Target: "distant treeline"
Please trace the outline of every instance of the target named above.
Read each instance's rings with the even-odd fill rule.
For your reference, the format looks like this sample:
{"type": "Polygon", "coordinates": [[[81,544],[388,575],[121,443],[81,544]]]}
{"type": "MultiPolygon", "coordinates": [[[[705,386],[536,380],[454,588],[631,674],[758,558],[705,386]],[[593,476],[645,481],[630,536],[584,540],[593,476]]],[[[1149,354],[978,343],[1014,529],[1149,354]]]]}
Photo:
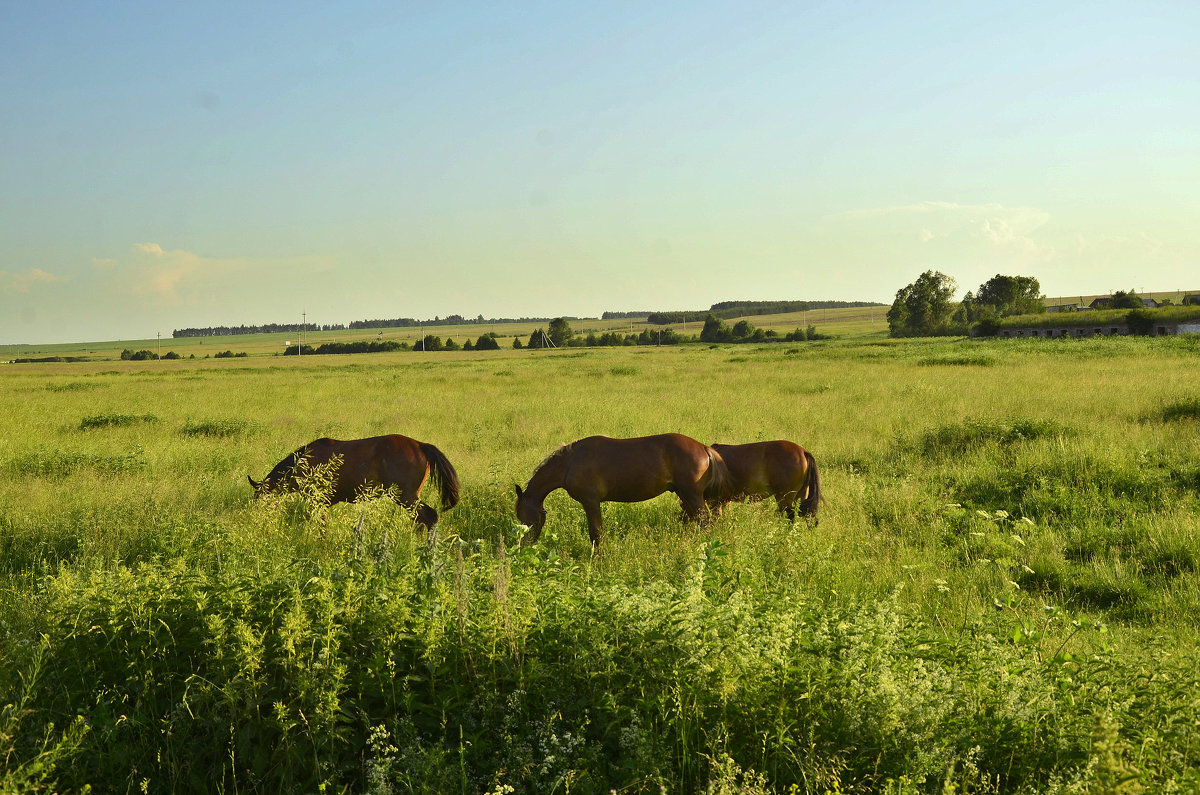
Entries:
{"type": "MultiPolygon", "coordinates": [[[[707,310],[655,312],[645,311],[605,311],[600,319],[626,319],[646,317],[648,323],[657,325],[704,321],[709,314],[724,318],[806,311],[812,309],[883,306],[874,302],[848,301],[727,301],[714,304],[707,310]]],[[[472,319],[455,313],[444,318],[436,316],[432,319],[401,318],[357,320],[345,325],[341,324],[321,325],[311,324],[303,325],[303,331],[326,331],[435,326],[480,325],[508,323],[548,323],[552,317],[484,318],[481,314],[472,319]]],[[[174,338],[269,333],[300,333],[303,324],[267,324],[180,329],[172,332],[174,338]]],[[[560,316],[567,321],[579,321],[575,316],[560,316]]]]}
{"type": "Polygon", "coordinates": [[[382,341],[360,341],[341,343],[336,342],[324,343],[316,347],[305,345],[301,347],[294,345],[287,347],[284,355],[292,355],[315,354],[319,355],[336,354],[386,352],[409,348],[408,343],[401,343],[394,340],[384,340],[382,341]]]}
{"type": "Polygon", "coordinates": [[[266,324],[251,326],[245,325],[179,329],[172,332],[173,338],[222,336],[269,333],[298,333],[302,331],[330,331],[343,330],[347,327],[342,324],[321,325],[313,324],[266,324]]]}
{"type": "MultiPolygon", "coordinates": [[[[759,315],[791,313],[819,309],[872,307],[884,305],[876,302],[848,301],[727,301],[713,304],[709,310],[652,312],[647,314],[647,322],[656,325],[704,321],[710,314],[718,318],[729,318],[759,315]]],[[[619,317],[618,313],[606,313],[604,317],[619,317]]]]}
{"type": "MultiPolygon", "coordinates": [[[[514,323],[547,322],[552,318],[546,317],[495,318],[485,318],[479,314],[474,320],[460,315],[454,314],[443,318],[436,316],[431,320],[421,320],[410,318],[378,319],[354,321],[349,324],[349,329],[363,329],[449,325],[484,325],[496,323],[514,323]]],[[[566,320],[578,320],[578,318],[567,316],[566,320]]]]}
{"type": "Polygon", "coordinates": [[[92,359],[87,357],[65,356],[51,356],[47,357],[34,358],[26,357],[10,360],[14,363],[43,363],[66,362],[83,362],[92,361],[92,359]]]}

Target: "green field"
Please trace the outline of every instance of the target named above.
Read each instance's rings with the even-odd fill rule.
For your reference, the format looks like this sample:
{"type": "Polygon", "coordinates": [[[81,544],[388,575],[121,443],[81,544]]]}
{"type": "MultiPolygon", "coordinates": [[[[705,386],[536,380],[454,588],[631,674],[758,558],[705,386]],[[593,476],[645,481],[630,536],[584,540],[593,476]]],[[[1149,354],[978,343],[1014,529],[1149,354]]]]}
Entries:
{"type": "MultiPolygon", "coordinates": [[[[0,345],[0,360],[57,356],[73,356],[100,361],[117,360],[123,350],[148,350],[155,354],[173,351],[185,358],[204,359],[225,351],[244,353],[251,357],[281,355],[287,345],[297,345],[297,333],[235,335],[212,337],[158,338],[80,343],[0,345]]],[[[497,333],[502,348],[509,349],[515,336],[525,342],[536,329],[545,327],[547,323],[511,322],[490,324],[441,325],[363,330],[307,331],[304,336],[304,344],[314,347],[330,342],[370,341],[378,338],[414,345],[426,333],[453,340],[460,344],[486,333],[497,333]]],[[[844,337],[887,333],[886,307],[819,309],[784,314],[749,316],[745,319],[755,326],[777,331],[782,335],[797,328],[815,325],[821,333],[844,337]]],[[[650,330],[672,329],[684,335],[698,336],[703,322],[650,325],[642,318],[626,319],[582,319],[570,321],[577,335],[614,331],[627,334],[650,330]]],[[[740,318],[731,318],[726,321],[732,326],[740,318]]]]}
{"type": "MultiPolygon", "coordinates": [[[[1185,792],[1199,787],[1200,419],[1196,337],[1042,340],[888,340],[879,308],[749,320],[767,328],[814,324],[842,339],[791,344],[279,357],[283,337],[204,339],[203,350],[247,350],[249,358],[204,360],[199,340],[171,340],[172,349],[197,360],[7,365],[0,367],[0,791],[449,792],[1185,792]],[[580,507],[559,491],[546,500],[550,518],[538,546],[518,549],[512,490],[558,444],[591,434],[631,436],[672,431],[716,443],[791,438],[815,453],[826,498],[818,525],[790,524],[765,503],[734,506],[710,525],[682,526],[674,497],[605,506],[606,544],[593,555],[580,507]],[[254,502],[249,484],[300,444],[322,435],[348,438],[398,432],[438,445],[463,479],[463,502],[444,514],[433,547],[387,499],[326,506],[317,491],[254,502]]],[[[98,357],[151,341],[88,347],[98,357]]],[[[65,355],[69,346],[41,346],[37,355],[65,355]]]]}

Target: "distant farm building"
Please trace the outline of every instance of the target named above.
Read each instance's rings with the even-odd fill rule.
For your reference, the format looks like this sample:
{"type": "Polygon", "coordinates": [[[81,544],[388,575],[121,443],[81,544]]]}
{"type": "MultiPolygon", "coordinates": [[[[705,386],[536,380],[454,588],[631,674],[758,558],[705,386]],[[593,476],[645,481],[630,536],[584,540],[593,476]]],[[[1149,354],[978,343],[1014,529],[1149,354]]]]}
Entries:
{"type": "MultiPolygon", "coordinates": [[[[995,336],[1009,338],[1033,337],[1048,338],[1058,338],[1067,337],[1078,338],[1100,336],[1126,336],[1131,334],[1127,322],[1110,322],[1102,324],[1082,325],[1075,324],[1056,327],[1050,326],[1017,326],[1000,328],[995,336]]],[[[1184,322],[1156,322],[1150,329],[1149,336],[1170,336],[1180,334],[1200,334],[1200,319],[1184,322]]]]}
{"type": "MultiPolygon", "coordinates": [[[[1086,308],[1094,310],[1111,309],[1112,297],[1101,297],[1093,300],[1086,308]]],[[[1141,298],[1142,308],[1156,308],[1160,305],[1154,298],[1141,298]]]]}

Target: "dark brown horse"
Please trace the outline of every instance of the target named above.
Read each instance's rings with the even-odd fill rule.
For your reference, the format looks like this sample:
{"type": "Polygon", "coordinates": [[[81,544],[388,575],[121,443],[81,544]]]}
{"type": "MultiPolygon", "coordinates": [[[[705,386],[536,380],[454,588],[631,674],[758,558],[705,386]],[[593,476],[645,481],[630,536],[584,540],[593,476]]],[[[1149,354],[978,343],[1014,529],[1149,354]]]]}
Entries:
{"type": "Polygon", "coordinates": [[[546,519],[543,501],[549,493],[561,487],[584,507],[593,546],[599,545],[602,535],[601,502],[635,502],[647,500],[668,491],[678,494],[687,519],[699,519],[706,510],[706,500],[718,501],[723,498],[729,477],[721,456],[705,445],[686,436],[674,433],[627,439],[592,436],[562,446],[538,465],[525,488],[515,487],[517,496],[516,509],[518,520],[530,528],[521,544],[537,542],[546,519]]]}
{"type": "Polygon", "coordinates": [[[429,529],[438,521],[438,511],[418,500],[421,489],[429,478],[439,490],[444,511],[454,507],[459,499],[460,482],[455,470],[443,453],[432,445],[400,435],[387,435],[355,440],[317,439],[296,450],[279,463],[261,482],[247,476],[257,496],[270,492],[295,490],[305,469],[327,464],[337,455],[342,459],[334,474],[331,502],[352,502],[363,487],[396,488],[395,499],[402,506],[415,509],[418,523],[429,529]]]}
{"type": "Polygon", "coordinates": [[[732,483],[724,501],[774,496],[779,510],[791,520],[795,518],[797,500],[800,516],[812,516],[815,524],[821,494],[818,468],[811,453],[792,441],[778,440],[737,445],[713,444],[724,460],[730,473],[732,483]]]}

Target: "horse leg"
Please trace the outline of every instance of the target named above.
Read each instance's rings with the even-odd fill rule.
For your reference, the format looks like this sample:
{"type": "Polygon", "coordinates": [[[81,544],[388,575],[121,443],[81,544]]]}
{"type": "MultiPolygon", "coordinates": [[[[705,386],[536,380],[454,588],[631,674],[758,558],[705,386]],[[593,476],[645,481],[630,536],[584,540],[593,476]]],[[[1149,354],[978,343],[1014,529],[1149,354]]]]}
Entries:
{"type": "Polygon", "coordinates": [[[602,539],[603,531],[601,508],[599,501],[581,502],[587,518],[589,534],[592,543],[593,549],[598,548],[602,539]]]}
{"type": "Polygon", "coordinates": [[[421,526],[425,527],[427,531],[433,531],[437,524],[439,516],[437,510],[426,504],[423,501],[416,504],[416,523],[421,526]]]}
{"type": "Polygon", "coordinates": [[[796,514],[794,504],[798,495],[796,491],[779,492],[775,494],[778,510],[786,516],[790,523],[794,521],[796,514]]]}
{"type": "Polygon", "coordinates": [[[713,514],[707,511],[708,506],[702,492],[694,492],[688,491],[679,493],[680,501],[683,508],[684,518],[684,522],[691,521],[700,521],[707,512],[710,518],[713,514]]]}
{"type": "Polygon", "coordinates": [[[399,491],[393,493],[393,499],[395,503],[406,510],[414,512],[414,523],[417,528],[423,528],[427,531],[432,530],[438,521],[439,515],[436,510],[422,501],[406,499],[399,491]]]}

